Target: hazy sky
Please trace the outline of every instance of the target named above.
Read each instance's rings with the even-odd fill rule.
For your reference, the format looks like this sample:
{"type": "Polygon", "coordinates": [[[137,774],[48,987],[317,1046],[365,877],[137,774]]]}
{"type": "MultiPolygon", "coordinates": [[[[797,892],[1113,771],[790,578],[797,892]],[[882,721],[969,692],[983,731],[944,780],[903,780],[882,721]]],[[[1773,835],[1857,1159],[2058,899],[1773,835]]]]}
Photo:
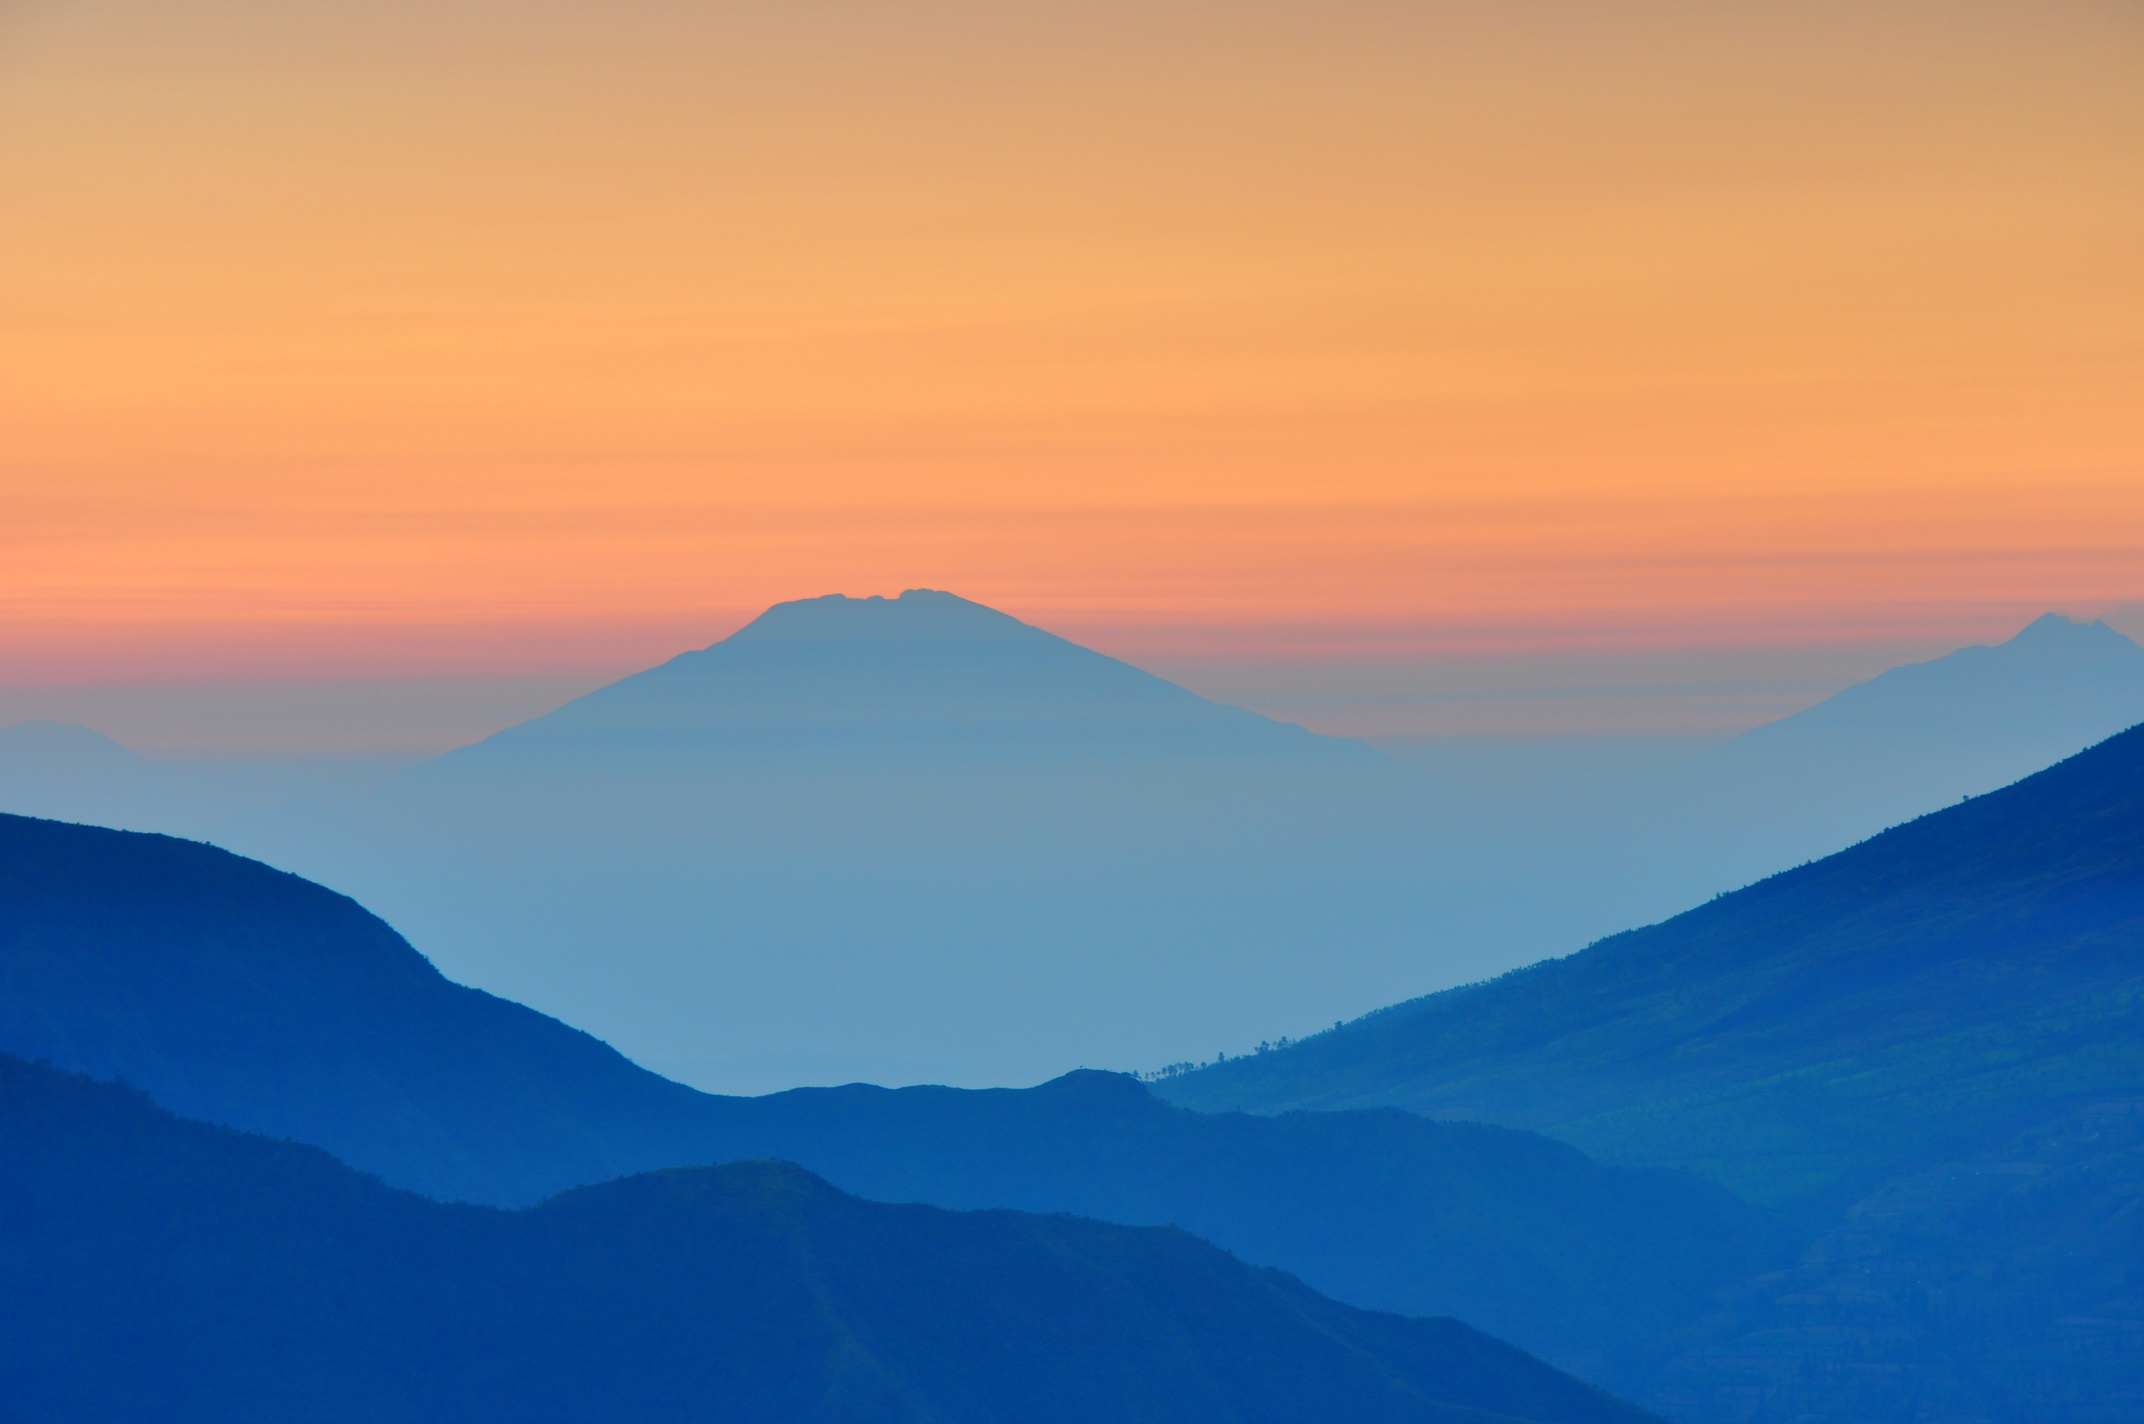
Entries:
{"type": "Polygon", "coordinates": [[[2048,608],[2089,615],[2144,598],[2144,21],[2135,3],[1114,3],[562,3],[0,0],[0,693],[77,685],[341,678],[557,689],[706,643],[778,598],[946,587],[1160,669],[1305,689],[1303,667],[1387,668],[1350,684],[1365,696],[1424,667],[1595,663],[1565,679],[1614,685],[1618,657],[1711,687],[1754,656],[1815,687],[1861,661],[2001,637],[2048,608]]]}

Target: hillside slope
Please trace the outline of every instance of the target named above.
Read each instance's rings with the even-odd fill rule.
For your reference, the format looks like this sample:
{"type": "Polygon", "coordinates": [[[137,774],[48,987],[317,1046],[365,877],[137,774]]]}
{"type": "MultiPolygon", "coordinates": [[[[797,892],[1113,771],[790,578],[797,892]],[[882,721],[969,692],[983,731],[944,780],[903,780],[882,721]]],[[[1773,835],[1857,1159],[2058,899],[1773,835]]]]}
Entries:
{"type": "Polygon", "coordinates": [[[1703,1311],[1722,1288],[1785,1257],[1785,1233],[1727,1192],[1682,1173],[1606,1169],[1570,1147],[1533,1134],[1477,1124],[1439,1123],[1392,1110],[1282,1115],[1196,1114],[1163,1103],[1128,1076],[1080,1072],[1030,1090],[879,1089],[860,1085],[723,1101],[722,1153],[802,1161],[846,1188],[877,1199],[1067,1212],[1120,1222],[1176,1224],[1258,1263],[1283,1266],[1337,1299],[1407,1314],[1452,1314],[1597,1381],[1612,1383],[1644,1367],[1663,1336],[1703,1311]]]}
{"type": "Polygon", "coordinates": [[[2144,1411],[2144,1225],[2144,729],[2132,730],[2004,790],[1923,818],[1678,917],[1488,983],[1404,1004],[1288,1049],[1235,1061],[1163,1085],[1171,1098],[1203,1106],[1291,1107],[1399,1103],[1426,1112],[1531,1126],[1577,1143],[1609,1161],[1681,1165],[1782,1205],[1804,1242],[1790,1269],[1756,1273],[1667,1340],[1654,1367],[1616,1381],[1631,1396],[1688,1421],[1996,1421],[2000,1424],[2118,1424],[2144,1411]]]}
{"type": "Polygon", "coordinates": [[[446,1198],[521,1206],[565,1188],[659,1167],[765,1157],[797,1161],[861,1196],[950,1206],[1066,1211],[1132,1224],[1174,1223],[1352,1302],[1415,1314],[1452,1314],[1600,1375],[1779,1250],[1769,1226],[1726,1192],[1684,1176],[1605,1169],[1573,1150],[1521,1131],[1446,1124],[1388,1111],[1287,1118],[1196,1114],[1163,1104],[1128,1076],[1084,1072],[1029,1090],[814,1088],[752,1099],[707,1096],[638,1068],[595,1039],[518,1005],[451,983],[386,925],[341,895],[208,846],[159,837],[0,816],[0,1049],[131,1082],[186,1115],[319,1145],[392,1183],[446,1198]]]}
{"type": "Polygon", "coordinates": [[[577,1191],[519,1213],[443,1205],[383,1187],[314,1150],[177,1119],[134,1092],[0,1056],[0,1415],[26,1419],[541,1421],[931,1421],[1361,1421],[1379,1424],[1638,1424],[1648,1416],[1455,1322],[1372,1315],[1324,1300],[1285,1275],[1252,1269],[1180,1232],[997,1212],[967,1214],[858,1202],[797,1168],[771,1162],[664,1172],[577,1191]]]}
{"type": "Polygon", "coordinates": [[[122,1076],[180,1114],[319,1144],[399,1185],[447,1198],[524,1203],[569,1186],[677,1161],[667,1143],[701,1095],[639,1069],[596,1039],[513,1003],[450,982],[390,928],[353,901],[297,877],[192,841],[0,815],[0,1049],[102,1076],[122,1076]]]}
{"type": "Polygon", "coordinates": [[[1760,1199],[1847,1198],[1900,1170],[1987,1146],[2094,1099],[2128,1094],[2144,1073],[2144,730],[2136,728],[2006,789],[1933,814],[1659,924],[1492,981],[1400,1005],[1280,1052],[1237,1060],[1170,1082],[1161,1091],[1181,1105],[1272,1111],[1381,1104],[1540,1129],[1614,1162],[1688,1167],[1760,1199]]]}
{"type": "Polygon", "coordinates": [[[1866,1424],[1914,1424],[1928,1420],[1991,1421],[1995,1424],[2124,1424],[2144,1415],[2144,1365],[2134,1344],[2144,1332],[2144,1238],[2137,1205],[2144,1200],[2144,1090],[2085,1103],[2008,1140],[1893,1178],[1837,1214],[1789,1270],[1759,1274],[1729,1292],[1703,1322],[1694,1322],[1650,1374],[1623,1381],[1651,1406],[1685,1420],[1836,1419],[1866,1424]]]}

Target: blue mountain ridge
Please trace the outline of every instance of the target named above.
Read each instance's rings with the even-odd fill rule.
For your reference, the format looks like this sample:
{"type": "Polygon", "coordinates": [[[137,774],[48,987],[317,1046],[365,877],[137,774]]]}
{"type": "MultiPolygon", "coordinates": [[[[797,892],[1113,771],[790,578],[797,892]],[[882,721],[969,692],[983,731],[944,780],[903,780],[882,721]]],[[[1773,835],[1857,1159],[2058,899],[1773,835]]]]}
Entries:
{"type": "Polygon", "coordinates": [[[860,1202],[793,1166],[764,1162],[659,1172],[577,1190],[520,1212],[445,1205],[384,1187],[316,1150],[175,1118],[138,1093],[0,1055],[0,1415],[72,1421],[497,1421],[647,1424],[716,1418],[741,1424],[1051,1424],[1100,1419],[1253,1424],[1314,1418],[1384,1424],[1638,1424],[1650,1417],[1456,1322],[1374,1315],[1326,1301],[1282,1273],[1253,1269],[1181,1232],[1003,1212],[962,1213],[860,1202]]]}
{"type": "Polygon", "coordinates": [[[1067,1212],[1133,1224],[1175,1223],[1352,1302],[1416,1314],[1454,1314],[1590,1373],[1606,1372],[1722,1287],[1779,1256],[1779,1233],[1729,1194],[1677,1173],[1606,1171],[1572,1149],[1529,1134],[1374,1111],[1281,1118],[1196,1114],[1165,1105],[1127,1076],[1083,1071],[1028,1090],[813,1088],[748,1099],[708,1096],[639,1069],[596,1039],[523,1007],[450,982],[398,935],[347,897],[208,846],[131,833],[0,816],[0,1050],[134,1083],[180,1114],[322,1145],[356,1166],[439,1197],[524,1205],[566,1188],[652,1168],[766,1157],[792,1160],[867,1198],[1067,1212]]]}

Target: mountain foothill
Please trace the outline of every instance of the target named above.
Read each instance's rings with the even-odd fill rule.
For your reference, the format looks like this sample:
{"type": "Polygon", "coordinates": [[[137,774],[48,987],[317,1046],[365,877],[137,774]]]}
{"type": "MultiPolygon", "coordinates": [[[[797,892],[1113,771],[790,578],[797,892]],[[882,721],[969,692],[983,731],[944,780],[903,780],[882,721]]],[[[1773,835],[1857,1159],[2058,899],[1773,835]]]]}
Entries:
{"type": "MultiPolygon", "coordinates": [[[[20,1418],[1030,1419],[1607,1421],[2096,1424],[2144,1412],[2144,1117],[2144,727],[2144,651],[2100,625],[2045,618],[2009,642],[1898,670],[1704,754],[1622,809],[1634,824],[1671,802],[1689,821],[1589,859],[1572,848],[1615,824],[1606,801],[1541,831],[1464,815],[1434,772],[1217,704],[959,598],[916,592],[781,605],[737,635],[407,774],[359,801],[249,809],[225,794],[217,839],[314,876],[173,836],[0,815],[0,1272],[8,1281],[0,1392],[20,1418]],[[518,956],[531,1001],[652,1046],[691,1016],[744,1062],[822,998],[828,1043],[875,1014],[963,1024],[970,1067],[1055,1052],[1115,1014],[1128,1027],[1089,1062],[1170,1024],[1187,1047],[1277,1006],[1335,1028],[1155,1081],[1081,1069],[1024,1089],[848,1086],[729,1096],[676,1083],[539,1009],[454,982],[385,921],[323,879],[480,968],[518,956]],[[1330,1007],[1421,971],[1426,945],[1487,927],[1535,944],[1804,844],[1827,852],[1570,954],[1349,1018],[1330,1007]],[[1633,856],[1706,841],[1724,846],[1620,899],[1606,889],[1633,856]],[[1562,909],[1495,921],[1487,906],[1523,884],[1562,909]]],[[[6,807],[180,830],[185,799],[129,752],[79,729],[0,730],[6,807]]]]}

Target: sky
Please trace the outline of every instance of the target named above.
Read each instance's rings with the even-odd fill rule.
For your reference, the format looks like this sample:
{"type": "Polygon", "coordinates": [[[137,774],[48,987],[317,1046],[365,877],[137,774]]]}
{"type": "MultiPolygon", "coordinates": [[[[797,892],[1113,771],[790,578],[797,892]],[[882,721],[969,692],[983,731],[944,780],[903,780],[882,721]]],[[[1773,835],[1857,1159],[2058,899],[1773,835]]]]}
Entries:
{"type": "Polygon", "coordinates": [[[2050,608],[2144,632],[2144,19],[2135,3],[1575,3],[946,3],[942,0],[266,3],[253,0],[0,0],[0,715],[91,719],[149,749],[406,749],[451,745],[732,630],[777,599],[938,586],[991,604],[1206,691],[1340,732],[1722,733],[1783,713],[1895,661],[2004,637],[2050,608]]]}

